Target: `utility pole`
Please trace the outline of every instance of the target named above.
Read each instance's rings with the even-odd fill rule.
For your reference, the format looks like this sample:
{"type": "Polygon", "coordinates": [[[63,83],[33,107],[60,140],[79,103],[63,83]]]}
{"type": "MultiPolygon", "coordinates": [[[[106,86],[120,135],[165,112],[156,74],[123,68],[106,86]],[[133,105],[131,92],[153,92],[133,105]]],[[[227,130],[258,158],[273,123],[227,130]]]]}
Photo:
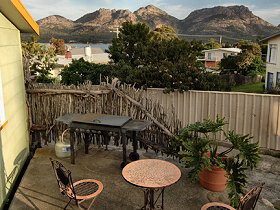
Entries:
{"type": "Polygon", "coordinates": [[[219,38],[219,42],[222,46],[222,35],[220,35],[219,38]]]}

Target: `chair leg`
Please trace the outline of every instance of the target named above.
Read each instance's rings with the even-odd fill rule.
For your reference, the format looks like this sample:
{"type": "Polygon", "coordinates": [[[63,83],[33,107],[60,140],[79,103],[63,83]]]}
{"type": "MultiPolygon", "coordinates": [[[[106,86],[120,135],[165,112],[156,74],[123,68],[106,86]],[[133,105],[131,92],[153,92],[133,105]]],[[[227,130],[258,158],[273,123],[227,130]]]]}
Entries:
{"type": "Polygon", "coordinates": [[[64,210],[66,210],[68,206],[72,200],[73,199],[70,199],[66,206],[65,205],[64,210]]]}
{"type": "Polygon", "coordinates": [[[77,205],[80,210],[85,210],[86,208],[85,207],[81,205],[85,200],[79,200],[81,201],[77,201],[77,205]]]}
{"type": "Polygon", "coordinates": [[[95,196],[92,200],[92,201],[87,210],[89,210],[96,199],[96,198],[95,196]]]}
{"type": "Polygon", "coordinates": [[[84,209],[89,210],[93,204],[96,199],[96,197],[94,197],[91,202],[88,208],[85,207],[80,204],[82,203],[86,200],[82,200],[78,202],[78,205],[79,209],[83,209],[84,210],[84,209]]]}

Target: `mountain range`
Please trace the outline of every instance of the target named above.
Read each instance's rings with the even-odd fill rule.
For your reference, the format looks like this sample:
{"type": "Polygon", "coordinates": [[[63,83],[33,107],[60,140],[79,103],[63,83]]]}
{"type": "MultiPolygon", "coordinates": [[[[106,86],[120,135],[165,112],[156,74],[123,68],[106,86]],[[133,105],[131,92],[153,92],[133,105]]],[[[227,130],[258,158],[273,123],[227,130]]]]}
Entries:
{"type": "Polygon", "coordinates": [[[110,32],[121,26],[122,23],[126,21],[137,22],[145,22],[153,29],[165,25],[170,26],[176,30],[178,34],[197,35],[223,35],[223,36],[233,40],[238,39],[249,39],[254,40],[258,37],[263,37],[274,33],[280,30],[279,26],[274,26],[266,21],[255,15],[245,6],[229,6],[227,7],[219,6],[211,8],[206,8],[193,11],[184,19],[180,20],[170,15],[166,12],[152,5],[148,5],[133,12],[126,10],[112,10],[102,8],[96,11],[86,14],[74,21],[58,15],[52,15],[37,21],[41,30],[41,39],[47,41],[52,37],[59,38],[63,38],[67,41],[72,40],[82,42],[109,41],[116,35],[110,32]]]}

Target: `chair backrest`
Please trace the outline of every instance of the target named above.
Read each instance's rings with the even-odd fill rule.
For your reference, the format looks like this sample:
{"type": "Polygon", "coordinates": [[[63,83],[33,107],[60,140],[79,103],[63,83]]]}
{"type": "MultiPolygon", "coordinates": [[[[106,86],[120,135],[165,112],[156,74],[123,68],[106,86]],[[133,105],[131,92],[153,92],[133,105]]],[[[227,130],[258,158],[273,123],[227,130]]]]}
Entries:
{"type": "Polygon", "coordinates": [[[254,210],[255,207],[258,200],[260,194],[264,185],[264,183],[263,183],[259,185],[250,190],[249,192],[240,199],[240,201],[239,205],[237,209],[240,210],[254,210]]]}
{"type": "Polygon", "coordinates": [[[71,175],[71,172],[68,170],[59,162],[50,158],[52,165],[57,181],[60,191],[63,195],[67,196],[72,199],[76,199],[76,195],[75,193],[71,175]]]}

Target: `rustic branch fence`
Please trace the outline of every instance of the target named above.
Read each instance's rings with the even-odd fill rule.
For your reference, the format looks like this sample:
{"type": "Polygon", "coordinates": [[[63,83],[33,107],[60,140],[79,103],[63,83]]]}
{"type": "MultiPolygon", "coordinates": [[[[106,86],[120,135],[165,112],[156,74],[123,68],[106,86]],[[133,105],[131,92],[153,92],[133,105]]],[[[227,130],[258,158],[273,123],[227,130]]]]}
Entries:
{"type": "Polygon", "coordinates": [[[67,113],[96,113],[131,116],[134,119],[146,119],[154,122],[149,129],[142,133],[142,144],[139,146],[148,146],[156,151],[160,151],[168,153],[172,153],[169,146],[170,140],[177,131],[181,128],[181,124],[175,115],[174,110],[167,110],[158,102],[146,97],[145,90],[137,90],[133,87],[128,85],[122,85],[117,88],[112,85],[94,86],[89,83],[77,86],[66,86],[55,84],[34,84],[31,88],[27,89],[28,105],[31,130],[33,133],[33,139],[44,139],[44,143],[57,140],[61,132],[65,129],[65,125],[55,122],[55,119],[67,113]]]}

